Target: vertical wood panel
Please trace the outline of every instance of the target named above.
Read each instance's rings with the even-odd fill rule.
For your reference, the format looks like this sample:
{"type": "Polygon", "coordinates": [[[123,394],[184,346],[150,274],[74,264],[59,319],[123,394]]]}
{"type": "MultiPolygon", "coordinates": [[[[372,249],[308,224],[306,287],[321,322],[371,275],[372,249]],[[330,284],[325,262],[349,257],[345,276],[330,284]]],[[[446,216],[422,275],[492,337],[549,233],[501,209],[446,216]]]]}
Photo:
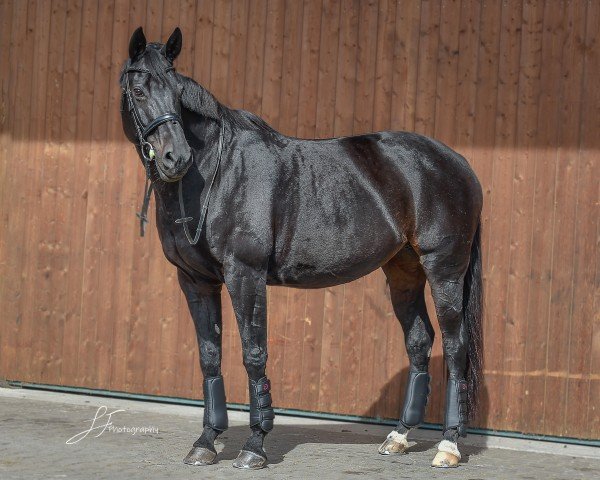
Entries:
{"type": "MultiPolygon", "coordinates": [[[[513,183],[512,178],[515,160],[516,121],[518,86],[519,77],[518,72],[521,43],[520,27],[522,20],[522,13],[518,2],[504,2],[501,13],[500,54],[498,66],[498,82],[494,150],[492,154],[492,171],[491,186],[492,192],[489,208],[489,238],[493,238],[493,249],[490,245],[488,262],[495,267],[494,273],[487,285],[488,290],[494,293],[494,301],[487,304],[487,314],[491,322],[486,333],[487,337],[486,345],[493,346],[493,354],[489,356],[487,368],[496,371],[501,371],[505,355],[505,343],[511,340],[511,322],[507,317],[508,276],[510,249],[504,248],[510,241],[510,216],[500,214],[511,209],[513,183]]],[[[502,391],[512,377],[494,377],[490,378],[489,391],[502,391]]],[[[507,415],[495,409],[493,403],[490,408],[495,414],[494,421],[502,426],[507,415]]],[[[497,397],[488,397],[490,402],[498,401],[497,397]]]]}
{"type": "Polygon", "coordinates": [[[599,288],[600,281],[599,240],[600,236],[599,205],[600,184],[598,148],[593,146],[599,127],[598,109],[600,105],[600,92],[592,86],[597,73],[600,69],[600,52],[597,46],[600,39],[599,29],[600,23],[600,3],[588,2],[586,16],[587,21],[585,38],[578,44],[584,60],[584,72],[582,92],[582,113],[580,121],[581,136],[578,178],[578,193],[576,219],[576,242],[573,313],[571,336],[571,351],[569,367],[570,380],[569,414],[566,420],[573,429],[570,433],[589,438],[597,438],[600,430],[600,408],[597,400],[600,396],[600,316],[598,312],[600,307],[599,288]],[[587,415],[582,414],[585,407],[586,391],[587,389],[587,415]]]}
{"type": "MultiPolygon", "coordinates": [[[[507,372],[523,372],[526,366],[525,361],[527,343],[537,341],[527,337],[528,305],[530,286],[530,276],[531,246],[533,230],[533,193],[532,188],[535,172],[535,150],[534,133],[537,125],[538,111],[537,107],[541,77],[541,52],[543,9],[543,2],[537,1],[524,2],[522,13],[521,66],[519,73],[517,117],[517,143],[518,147],[512,176],[513,208],[511,219],[510,252],[507,314],[509,341],[510,355],[506,355],[503,361],[503,370],[507,372]]],[[[513,375],[508,383],[505,409],[512,414],[506,418],[507,428],[517,428],[521,424],[524,407],[524,375],[513,375]]],[[[488,396],[494,394],[491,389],[488,396]]]]}
{"type": "MultiPolygon", "coordinates": [[[[0,376],[24,380],[198,398],[201,394],[201,375],[193,326],[173,268],[165,259],[152,221],[146,238],[138,238],[136,217],[145,177],[134,150],[122,135],[119,116],[120,91],[117,79],[133,29],[142,24],[149,41],[164,41],[177,24],[184,33],[183,51],[175,66],[210,89],[224,104],[253,111],[287,134],[321,138],[377,130],[414,130],[436,137],[466,156],[474,167],[484,188],[483,238],[487,311],[485,316],[486,382],[478,426],[586,438],[596,437],[600,422],[600,327],[598,323],[598,139],[600,98],[595,83],[600,73],[598,35],[600,8],[597,2],[431,0],[399,2],[392,0],[135,1],[55,0],[51,2],[4,0],[0,5],[0,376]]],[[[379,271],[351,284],[315,291],[268,288],[270,375],[276,406],[362,415],[396,417],[400,408],[407,363],[400,326],[393,315],[384,275],[379,271]]],[[[239,333],[228,295],[224,292],[224,371],[229,401],[247,402],[246,374],[241,361],[239,333]]],[[[438,326],[432,359],[433,391],[427,420],[442,421],[445,377],[438,326]]]]}
{"type": "MultiPolygon", "coordinates": [[[[562,23],[564,19],[564,3],[552,6],[552,2],[546,2],[544,12],[542,43],[542,68],[541,73],[542,85],[538,102],[538,122],[539,142],[535,158],[534,192],[532,257],[530,274],[532,283],[530,292],[527,337],[526,369],[529,373],[547,371],[548,356],[554,354],[547,349],[551,333],[549,329],[550,297],[552,282],[552,236],[554,225],[553,205],[556,185],[556,158],[557,138],[559,131],[558,104],[556,100],[560,94],[560,81],[561,53],[565,37],[562,23]]],[[[546,389],[546,375],[528,375],[525,380],[525,388],[528,401],[524,406],[523,425],[529,431],[543,430],[547,418],[553,423],[554,407],[545,405],[544,400],[546,389]]]]}

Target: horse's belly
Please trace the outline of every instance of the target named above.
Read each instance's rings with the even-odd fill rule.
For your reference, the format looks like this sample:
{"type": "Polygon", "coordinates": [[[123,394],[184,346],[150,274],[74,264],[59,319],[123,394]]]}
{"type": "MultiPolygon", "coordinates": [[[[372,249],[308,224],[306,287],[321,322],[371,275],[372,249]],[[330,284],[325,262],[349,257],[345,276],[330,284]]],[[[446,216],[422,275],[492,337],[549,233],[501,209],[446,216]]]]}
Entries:
{"type": "Polygon", "coordinates": [[[286,243],[280,244],[269,271],[269,284],[293,286],[307,288],[319,288],[346,283],[366,275],[383,265],[404,245],[406,238],[396,225],[390,225],[376,215],[371,218],[360,218],[352,225],[344,225],[320,224],[316,221],[296,230],[293,235],[288,236],[286,243]]]}

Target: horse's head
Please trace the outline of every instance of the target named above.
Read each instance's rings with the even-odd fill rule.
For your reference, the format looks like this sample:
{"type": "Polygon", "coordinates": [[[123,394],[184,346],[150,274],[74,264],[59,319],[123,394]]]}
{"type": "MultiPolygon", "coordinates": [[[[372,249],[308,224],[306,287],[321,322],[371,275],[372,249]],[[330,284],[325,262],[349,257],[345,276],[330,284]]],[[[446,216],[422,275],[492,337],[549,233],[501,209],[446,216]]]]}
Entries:
{"type": "Polygon", "coordinates": [[[186,173],[192,162],[192,152],[186,140],[181,119],[181,99],[182,87],[178,83],[173,64],[181,49],[182,41],[181,31],[177,27],[166,44],[148,43],[140,26],[132,35],[129,46],[129,59],[126,63],[121,76],[121,85],[123,93],[122,104],[122,118],[124,131],[129,140],[138,145],[141,153],[147,163],[154,161],[161,179],[168,182],[177,181],[186,173]]]}

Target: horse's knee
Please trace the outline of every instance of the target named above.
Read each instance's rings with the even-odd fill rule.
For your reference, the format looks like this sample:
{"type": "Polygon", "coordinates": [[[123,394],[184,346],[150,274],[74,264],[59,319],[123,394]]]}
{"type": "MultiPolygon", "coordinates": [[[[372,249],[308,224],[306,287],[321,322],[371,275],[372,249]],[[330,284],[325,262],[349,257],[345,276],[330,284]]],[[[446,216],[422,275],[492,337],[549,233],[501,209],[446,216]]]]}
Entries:
{"type": "Polygon", "coordinates": [[[420,325],[416,325],[406,336],[405,344],[407,353],[413,365],[426,372],[435,335],[432,329],[431,333],[421,325],[421,328],[415,328],[420,325]]]}
{"type": "Polygon", "coordinates": [[[200,360],[202,372],[205,376],[212,377],[219,375],[220,373],[221,352],[217,345],[211,342],[205,341],[200,341],[200,360]]]}
{"type": "Polygon", "coordinates": [[[268,355],[267,354],[267,349],[257,345],[253,346],[249,346],[243,349],[243,363],[250,377],[256,379],[256,374],[260,378],[264,373],[268,355]]]}

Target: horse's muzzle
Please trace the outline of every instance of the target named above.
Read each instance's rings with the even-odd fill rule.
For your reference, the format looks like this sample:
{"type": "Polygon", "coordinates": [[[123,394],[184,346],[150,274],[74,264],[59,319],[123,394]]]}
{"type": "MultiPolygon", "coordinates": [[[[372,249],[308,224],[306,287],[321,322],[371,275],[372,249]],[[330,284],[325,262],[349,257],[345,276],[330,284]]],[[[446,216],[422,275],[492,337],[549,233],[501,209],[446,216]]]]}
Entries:
{"type": "Polygon", "coordinates": [[[192,158],[191,154],[186,160],[179,160],[174,161],[170,157],[166,163],[164,158],[160,161],[156,161],[157,170],[161,179],[166,182],[175,182],[181,179],[188,171],[192,163],[192,158]]]}

